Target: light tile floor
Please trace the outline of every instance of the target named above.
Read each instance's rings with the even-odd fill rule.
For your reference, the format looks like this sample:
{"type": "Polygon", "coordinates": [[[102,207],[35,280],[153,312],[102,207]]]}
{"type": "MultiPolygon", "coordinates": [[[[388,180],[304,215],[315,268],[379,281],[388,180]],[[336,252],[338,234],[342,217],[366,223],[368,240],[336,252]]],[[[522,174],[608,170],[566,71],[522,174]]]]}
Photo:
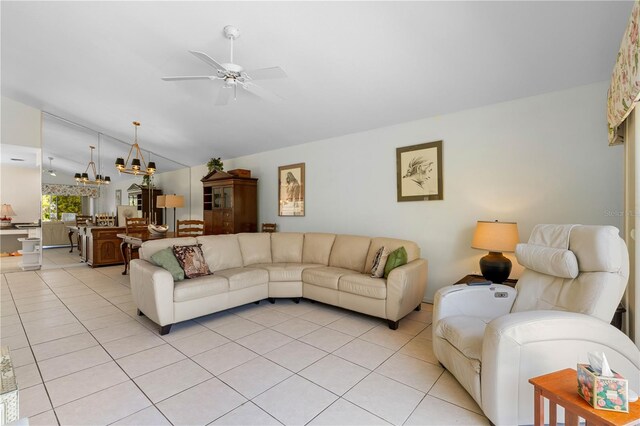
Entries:
{"type": "Polygon", "coordinates": [[[188,424],[269,425],[273,424],[354,425],[397,424],[415,425],[488,424],[480,409],[450,374],[439,367],[431,348],[431,304],[401,320],[399,329],[393,332],[379,319],[303,299],[298,305],[287,299],[278,299],[274,305],[263,300],[259,305],[251,304],[177,324],[167,336],[158,336],[158,326],[138,315],[129,290],[128,276],[121,276],[122,266],[91,269],[85,266],[3,274],[0,289],[0,344],[10,346],[19,385],[21,417],[29,417],[31,425],[70,424],[94,425],[105,424],[139,425],[188,424]]]}

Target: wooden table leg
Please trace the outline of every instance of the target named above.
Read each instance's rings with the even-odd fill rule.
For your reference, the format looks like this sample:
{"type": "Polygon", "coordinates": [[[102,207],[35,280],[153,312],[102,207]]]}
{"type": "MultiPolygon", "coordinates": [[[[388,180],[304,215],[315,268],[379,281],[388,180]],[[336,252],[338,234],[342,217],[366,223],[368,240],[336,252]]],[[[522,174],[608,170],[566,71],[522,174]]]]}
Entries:
{"type": "Polygon", "coordinates": [[[544,399],[539,388],[535,388],[534,395],[534,426],[544,426],[544,399]]]}
{"type": "Polygon", "coordinates": [[[73,251],[73,243],[72,236],[74,232],[73,230],[69,230],[68,235],[68,236],[70,243],[70,251],[68,252],[72,253],[73,251]]]}
{"type": "Polygon", "coordinates": [[[129,252],[128,248],[128,244],[123,240],[123,241],[120,245],[120,247],[122,255],[124,262],[124,270],[121,275],[127,275],[128,271],[129,262],[128,253],[129,252]]]}
{"type": "Polygon", "coordinates": [[[549,401],[549,426],[557,426],[557,406],[555,402],[549,401]]]}

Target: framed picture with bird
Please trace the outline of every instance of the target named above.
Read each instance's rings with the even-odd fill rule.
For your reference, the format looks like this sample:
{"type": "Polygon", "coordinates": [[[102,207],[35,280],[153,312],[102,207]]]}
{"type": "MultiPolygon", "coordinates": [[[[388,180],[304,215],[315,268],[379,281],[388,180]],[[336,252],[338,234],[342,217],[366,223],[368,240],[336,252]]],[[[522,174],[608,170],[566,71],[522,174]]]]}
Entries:
{"type": "Polygon", "coordinates": [[[278,167],[278,179],[279,193],[278,198],[279,210],[278,212],[279,216],[305,216],[305,162],[278,167]]]}
{"type": "Polygon", "coordinates": [[[410,146],[396,148],[397,178],[397,202],[412,201],[443,200],[443,174],[442,151],[442,141],[437,141],[410,146]]]}

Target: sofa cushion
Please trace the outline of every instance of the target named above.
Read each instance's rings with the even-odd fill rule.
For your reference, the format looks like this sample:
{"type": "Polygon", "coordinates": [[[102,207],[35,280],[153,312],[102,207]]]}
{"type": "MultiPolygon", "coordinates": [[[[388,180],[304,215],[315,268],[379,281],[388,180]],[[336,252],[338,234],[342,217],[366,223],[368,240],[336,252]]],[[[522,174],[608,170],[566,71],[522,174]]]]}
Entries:
{"type": "Polygon", "coordinates": [[[569,243],[569,248],[576,256],[579,266],[580,272],[619,272],[623,266],[623,261],[626,257],[626,251],[624,245],[621,245],[618,229],[612,226],[575,226],[571,231],[569,243]]]}
{"type": "Polygon", "coordinates": [[[462,316],[453,316],[445,318],[438,322],[436,331],[436,335],[448,341],[454,347],[468,358],[481,361],[482,349],[482,343],[487,323],[481,319],[476,317],[462,316]]]}
{"type": "Polygon", "coordinates": [[[386,264],[390,251],[387,247],[383,246],[376,252],[376,255],[371,266],[371,277],[380,278],[384,276],[384,271],[386,264]]]}
{"type": "Polygon", "coordinates": [[[346,235],[337,235],[332,248],[329,262],[329,266],[349,269],[361,273],[365,271],[365,264],[371,240],[369,237],[346,235]]]}
{"type": "Polygon", "coordinates": [[[414,242],[406,240],[381,237],[376,237],[371,239],[371,243],[367,257],[366,264],[368,266],[372,265],[376,253],[380,247],[385,246],[391,251],[393,251],[402,246],[404,246],[407,253],[407,261],[411,262],[416,259],[420,258],[420,247],[414,242]]]}
{"type": "Polygon", "coordinates": [[[233,268],[238,268],[243,266],[243,260],[237,235],[233,234],[227,235],[214,235],[200,236],[196,238],[198,243],[202,244],[203,254],[211,272],[233,268]]]}
{"type": "Polygon", "coordinates": [[[332,247],[335,239],[335,234],[317,233],[305,233],[304,238],[302,259],[302,263],[328,265],[332,247]]]}
{"type": "Polygon", "coordinates": [[[545,274],[558,277],[571,279],[576,277],[579,272],[577,260],[574,253],[569,250],[542,246],[531,244],[523,244],[521,243],[516,246],[516,257],[520,265],[526,268],[545,274]]]}
{"type": "Polygon", "coordinates": [[[407,254],[406,249],[402,246],[390,253],[387,259],[384,269],[384,278],[388,278],[389,275],[392,270],[400,266],[407,264],[407,254]]]}
{"type": "Polygon", "coordinates": [[[242,233],[238,235],[238,240],[240,247],[243,260],[243,265],[245,266],[257,263],[272,263],[271,246],[270,233],[242,233]]]}
{"type": "Polygon", "coordinates": [[[233,291],[264,284],[267,284],[269,280],[269,276],[266,270],[258,268],[253,268],[243,267],[241,268],[232,268],[214,272],[215,275],[225,277],[229,283],[229,290],[233,291]]]}
{"type": "Polygon", "coordinates": [[[189,246],[173,246],[173,252],[180,266],[184,271],[184,275],[188,278],[194,278],[207,275],[211,273],[204,258],[204,256],[200,245],[193,245],[189,246]]]}
{"type": "Polygon", "coordinates": [[[169,247],[170,248],[176,245],[180,246],[193,245],[197,244],[197,240],[192,237],[182,237],[180,238],[165,238],[154,240],[147,241],[143,243],[139,252],[140,258],[150,262],[152,262],[151,257],[153,255],[157,252],[161,250],[169,247]]]}
{"type": "Polygon", "coordinates": [[[208,275],[175,283],[173,292],[174,302],[182,302],[190,300],[197,299],[227,292],[230,287],[226,278],[212,275],[208,275]]]}
{"type": "Polygon", "coordinates": [[[271,233],[271,248],[272,262],[277,263],[289,262],[296,263],[301,263],[303,254],[304,234],[302,233],[271,233]]]}
{"type": "Polygon", "coordinates": [[[350,275],[345,275],[340,277],[338,284],[338,289],[341,291],[366,297],[377,299],[386,299],[386,279],[374,278],[366,274],[352,274],[350,275]]]}
{"type": "Polygon", "coordinates": [[[311,284],[322,287],[338,290],[338,282],[341,276],[346,275],[353,274],[353,270],[350,270],[342,268],[330,267],[323,266],[321,267],[305,269],[302,274],[303,283],[307,284],[311,284]]]}
{"type": "Polygon", "coordinates": [[[185,273],[177,259],[174,254],[172,248],[167,247],[155,253],[151,258],[152,262],[156,265],[161,267],[166,270],[170,272],[175,282],[176,281],[182,281],[185,277],[185,273]]]}
{"type": "Polygon", "coordinates": [[[302,273],[305,269],[310,268],[323,267],[323,265],[311,264],[289,263],[273,263],[269,264],[255,264],[250,266],[267,270],[269,275],[269,282],[297,282],[302,281],[302,273]]]}

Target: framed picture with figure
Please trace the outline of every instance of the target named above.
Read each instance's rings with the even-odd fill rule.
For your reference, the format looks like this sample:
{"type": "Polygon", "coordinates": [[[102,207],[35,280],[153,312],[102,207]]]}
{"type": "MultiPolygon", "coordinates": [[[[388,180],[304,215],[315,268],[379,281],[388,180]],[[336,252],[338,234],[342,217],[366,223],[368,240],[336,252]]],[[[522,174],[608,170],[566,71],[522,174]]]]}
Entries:
{"type": "Polygon", "coordinates": [[[279,188],[278,197],[278,212],[279,216],[305,216],[305,163],[292,164],[278,167],[278,184],[279,188]]]}
{"type": "Polygon", "coordinates": [[[426,143],[398,148],[396,150],[397,174],[397,202],[412,201],[443,200],[443,173],[442,150],[442,141],[426,143]]]}
{"type": "Polygon", "coordinates": [[[115,191],[115,202],[116,206],[121,205],[122,203],[122,191],[123,190],[119,189],[115,191]]]}

